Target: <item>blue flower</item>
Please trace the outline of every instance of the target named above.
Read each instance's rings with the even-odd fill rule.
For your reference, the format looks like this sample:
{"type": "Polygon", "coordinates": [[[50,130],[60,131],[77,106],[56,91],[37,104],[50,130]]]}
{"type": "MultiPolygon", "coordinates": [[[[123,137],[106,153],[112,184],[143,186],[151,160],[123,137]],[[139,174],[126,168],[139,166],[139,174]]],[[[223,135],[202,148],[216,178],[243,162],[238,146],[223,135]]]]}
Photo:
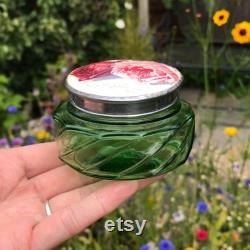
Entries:
{"type": "Polygon", "coordinates": [[[244,181],[247,188],[248,186],[250,189],[250,178],[246,178],[248,179],[244,179],[246,180],[244,181]]]}
{"type": "Polygon", "coordinates": [[[10,113],[16,113],[17,111],[17,107],[15,105],[11,105],[7,107],[7,111],[10,113]]]}
{"type": "Polygon", "coordinates": [[[140,248],[140,250],[150,250],[150,246],[147,244],[143,244],[140,248]]]}
{"type": "Polygon", "coordinates": [[[161,240],[159,243],[159,249],[162,250],[173,250],[174,248],[173,242],[170,240],[161,240]]]}
{"type": "Polygon", "coordinates": [[[197,211],[202,214],[207,212],[208,210],[208,204],[207,203],[203,201],[199,201],[196,206],[197,211]]]}
{"type": "Polygon", "coordinates": [[[171,190],[171,185],[170,184],[166,184],[165,188],[166,192],[170,192],[171,190]]]}
{"type": "Polygon", "coordinates": [[[27,138],[27,143],[30,145],[37,143],[36,142],[35,138],[31,135],[28,135],[27,138]]]}

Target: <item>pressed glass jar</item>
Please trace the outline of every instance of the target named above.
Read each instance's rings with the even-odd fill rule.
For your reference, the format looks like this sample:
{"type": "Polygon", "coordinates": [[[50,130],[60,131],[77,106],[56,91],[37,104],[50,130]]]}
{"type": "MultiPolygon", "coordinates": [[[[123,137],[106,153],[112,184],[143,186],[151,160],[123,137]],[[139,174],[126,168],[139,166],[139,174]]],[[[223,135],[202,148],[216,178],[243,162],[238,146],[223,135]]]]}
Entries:
{"type": "Polygon", "coordinates": [[[56,139],[60,148],[59,158],[64,162],[82,174],[105,179],[140,179],[159,175],[169,172],[185,162],[192,147],[195,125],[194,114],[189,104],[179,99],[178,93],[182,77],[177,70],[163,64],[153,62],[122,60],[115,60],[88,65],[74,70],[68,77],[66,85],[71,94],[70,100],[59,105],[55,111],[54,116],[56,127],[56,139]],[[135,83],[136,88],[132,89],[135,83]]]}

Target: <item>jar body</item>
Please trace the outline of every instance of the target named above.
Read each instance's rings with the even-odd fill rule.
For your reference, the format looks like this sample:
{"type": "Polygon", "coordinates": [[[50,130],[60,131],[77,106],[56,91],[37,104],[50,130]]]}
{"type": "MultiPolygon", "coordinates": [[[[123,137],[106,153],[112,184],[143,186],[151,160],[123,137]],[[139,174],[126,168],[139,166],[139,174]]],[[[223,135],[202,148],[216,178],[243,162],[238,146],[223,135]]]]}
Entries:
{"type": "Polygon", "coordinates": [[[164,174],[170,171],[185,162],[191,149],[194,136],[195,123],[194,114],[189,104],[183,101],[178,101],[172,107],[156,113],[143,116],[126,118],[110,117],[101,116],[88,113],[79,110],[70,102],[63,103],[55,110],[54,117],[56,128],[56,139],[59,145],[59,158],[64,162],[76,170],[83,174],[99,178],[108,179],[139,179],[151,177],[164,174]]]}

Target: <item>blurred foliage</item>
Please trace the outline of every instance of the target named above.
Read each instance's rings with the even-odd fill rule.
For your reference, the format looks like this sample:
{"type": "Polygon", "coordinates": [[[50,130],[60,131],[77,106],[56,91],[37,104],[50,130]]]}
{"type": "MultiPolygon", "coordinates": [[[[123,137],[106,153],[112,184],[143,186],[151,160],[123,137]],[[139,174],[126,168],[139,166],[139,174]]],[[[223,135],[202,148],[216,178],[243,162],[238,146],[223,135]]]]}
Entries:
{"type": "MultiPolygon", "coordinates": [[[[175,0],[162,0],[162,2],[167,9],[172,9],[175,5],[177,1],[173,1],[175,0]]],[[[186,4],[190,3],[192,1],[190,0],[180,0],[177,2],[180,2],[186,4]]]]}
{"type": "Polygon", "coordinates": [[[125,17],[125,26],[122,30],[117,29],[113,36],[112,43],[110,40],[106,45],[108,50],[111,58],[123,59],[146,60],[153,60],[156,58],[156,54],[154,51],[152,43],[152,34],[150,31],[146,33],[139,30],[137,10],[133,9],[129,10],[126,10],[125,17]]]}
{"type": "Polygon", "coordinates": [[[12,127],[17,123],[21,123],[27,119],[25,112],[21,113],[17,111],[21,108],[21,104],[23,100],[24,102],[24,97],[20,95],[11,93],[10,92],[8,88],[9,80],[5,75],[0,74],[0,115],[1,119],[0,126],[0,137],[4,135],[8,134],[8,130],[12,127]],[[8,112],[8,107],[12,107],[17,110],[15,112],[8,112]],[[11,98],[8,97],[11,95],[11,98]]]}
{"type": "Polygon", "coordinates": [[[25,93],[32,90],[34,84],[38,83],[47,77],[46,64],[54,64],[61,55],[68,53],[74,54],[78,63],[82,64],[101,59],[107,52],[103,46],[103,41],[108,38],[114,29],[114,20],[118,18],[120,14],[120,1],[110,0],[96,1],[98,0],[47,0],[49,1],[35,0],[30,1],[22,0],[1,0],[0,5],[0,65],[2,73],[9,76],[10,86],[13,90],[21,93],[25,93]]]}

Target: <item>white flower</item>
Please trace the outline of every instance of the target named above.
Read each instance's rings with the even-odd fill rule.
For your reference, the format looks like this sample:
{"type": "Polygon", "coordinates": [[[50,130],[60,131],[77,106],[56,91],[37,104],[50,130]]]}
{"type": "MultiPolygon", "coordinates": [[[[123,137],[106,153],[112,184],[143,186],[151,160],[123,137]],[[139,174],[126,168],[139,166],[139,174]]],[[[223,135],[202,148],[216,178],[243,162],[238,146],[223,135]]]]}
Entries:
{"type": "Polygon", "coordinates": [[[127,0],[124,4],[124,7],[128,10],[132,10],[133,8],[133,4],[131,2],[127,2],[127,0]]]}
{"type": "Polygon", "coordinates": [[[173,197],[171,197],[170,200],[171,202],[175,202],[175,198],[173,197]]]}
{"type": "Polygon", "coordinates": [[[125,21],[122,19],[117,19],[116,23],[115,21],[115,26],[119,29],[124,29],[125,27],[125,21]]]}
{"type": "Polygon", "coordinates": [[[173,220],[177,223],[182,221],[186,219],[184,218],[186,218],[184,213],[182,213],[184,212],[180,210],[174,213],[173,214],[173,220]]]}
{"type": "Polygon", "coordinates": [[[28,132],[25,130],[21,130],[20,133],[21,137],[25,137],[28,136],[28,132]]]}
{"type": "Polygon", "coordinates": [[[201,179],[203,180],[207,179],[206,175],[201,175],[201,179]]]}
{"type": "Polygon", "coordinates": [[[40,92],[38,88],[37,90],[36,87],[33,91],[33,96],[39,96],[40,92]]]}
{"type": "Polygon", "coordinates": [[[232,166],[232,170],[235,172],[239,172],[240,170],[240,164],[237,162],[233,162],[232,166]]]}
{"type": "Polygon", "coordinates": [[[158,249],[155,243],[153,242],[148,242],[149,249],[152,250],[157,250],[158,249]]]}

